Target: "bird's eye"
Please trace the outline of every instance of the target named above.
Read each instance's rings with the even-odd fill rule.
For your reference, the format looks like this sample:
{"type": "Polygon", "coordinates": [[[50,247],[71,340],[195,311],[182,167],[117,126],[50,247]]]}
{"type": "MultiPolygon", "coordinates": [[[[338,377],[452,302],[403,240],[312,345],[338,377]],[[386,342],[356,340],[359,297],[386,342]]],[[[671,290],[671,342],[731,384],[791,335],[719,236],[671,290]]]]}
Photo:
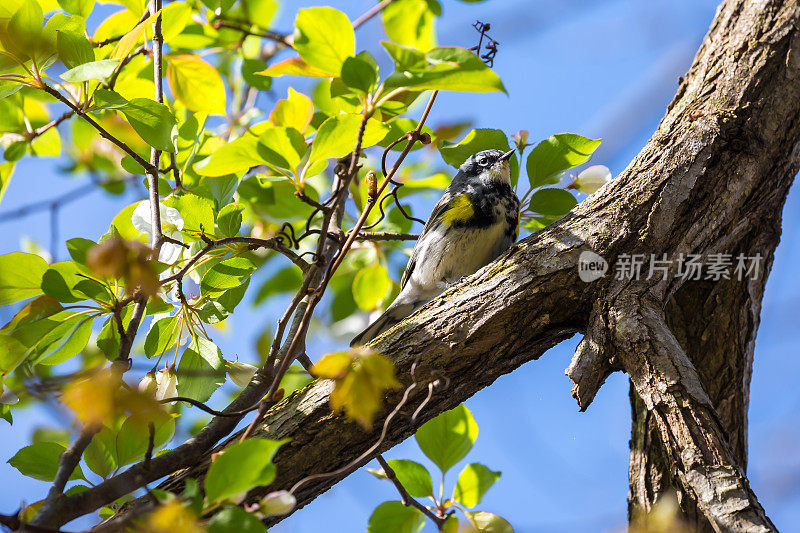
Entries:
{"type": "Polygon", "coordinates": [[[488,165],[488,160],[486,157],[482,157],[478,160],[478,164],[481,166],[485,166],[484,167],[488,165]]]}

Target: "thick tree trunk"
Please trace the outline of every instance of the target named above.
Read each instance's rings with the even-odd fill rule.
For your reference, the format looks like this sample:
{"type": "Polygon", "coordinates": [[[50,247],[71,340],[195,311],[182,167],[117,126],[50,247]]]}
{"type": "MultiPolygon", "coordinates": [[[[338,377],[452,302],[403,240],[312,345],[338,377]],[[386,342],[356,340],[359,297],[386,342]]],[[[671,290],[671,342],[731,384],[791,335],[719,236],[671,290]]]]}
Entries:
{"type": "MultiPolygon", "coordinates": [[[[691,68],[652,139],[619,177],[556,223],[512,247],[503,257],[454,287],[375,341],[374,348],[392,358],[404,385],[417,383],[381,440],[382,421],[401,399],[402,391],[391,392],[373,431],[366,432],[329,409],[330,382],[315,382],[274,407],[258,431],[258,436],[293,439],[275,456],[279,475],[272,486],[252,490],[251,500],[271,491],[291,488],[308,476],[314,476],[293,490],[300,508],[380,452],[410,436],[422,424],[578,331],[585,335],[567,372],[574,382],[573,394],[585,410],[610,372],[623,369],[631,378],[634,417],[631,462],[631,513],[648,508],[665,492],[677,489],[685,514],[704,528],[719,531],[775,531],[745,477],[748,388],[761,298],[772,253],[778,241],[781,207],[800,163],[800,11],[796,0],[725,0],[691,68]],[[579,279],[577,266],[582,252],[592,250],[613,265],[632,254],[643,254],[646,274],[651,254],[676,260],[682,254],[762,254],[762,271],[755,280],[685,281],[672,270],[666,279],[615,279],[613,273],[588,284],[579,279]],[[431,383],[434,391],[417,418],[410,416],[425,400],[431,383]]],[[[175,474],[161,486],[178,489],[187,477],[203,478],[210,460],[175,474]]],[[[63,518],[69,519],[104,489],[102,484],[71,499],[63,518]]]]}

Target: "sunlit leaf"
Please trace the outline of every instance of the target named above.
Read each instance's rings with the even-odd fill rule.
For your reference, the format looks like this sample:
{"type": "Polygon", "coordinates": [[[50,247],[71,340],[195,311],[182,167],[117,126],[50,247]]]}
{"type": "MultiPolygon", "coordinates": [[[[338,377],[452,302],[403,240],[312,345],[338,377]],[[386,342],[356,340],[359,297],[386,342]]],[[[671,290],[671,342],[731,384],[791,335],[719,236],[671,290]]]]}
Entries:
{"type": "Polygon", "coordinates": [[[300,58],[291,58],[278,62],[263,70],[255,73],[262,76],[277,77],[285,75],[294,75],[308,77],[321,77],[325,78],[338,75],[338,73],[318,68],[308,64],[300,58]]]}
{"type": "Polygon", "coordinates": [[[289,86],[287,98],[278,101],[275,107],[269,116],[269,120],[276,126],[281,127],[291,127],[302,133],[310,124],[314,109],[311,99],[305,95],[296,91],[289,86]]]}
{"type": "Polygon", "coordinates": [[[346,58],[355,54],[355,36],[350,22],[345,14],[328,6],[299,9],[295,23],[295,31],[293,45],[303,60],[310,65],[329,72],[339,73],[346,58]]]}
{"type": "Polygon", "coordinates": [[[410,506],[405,506],[399,501],[388,501],[382,503],[374,510],[369,519],[367,529],[367,533],[415,533],[419,531],[423,528],[425,521],[425,517],[422,512],[415,508],[410,506]]]}
{"type": "Polygon", "coordinates": [[[526,163],[526,168],[531,188],[539,187],[543,185],[557,183],[561,174],[568,169],[586,162],[601,143],[602,139],[591,139],[570,133],[564,133],[551,136],[538,144],[529,154],[526,163]]]}
{"type": "Polygon", "coordinates": [[[505,519],[490,513],[481,511],[477,512],[468,512],[464,512],[470,523],[478,533],[515,533],[510,524],[505,519]]]}
{"type": "Polygon", "coordinates": [[[425,455],[432,461],[444,472],[448,470],[465,456],[470,450],[478,435],[478,426],[470,412],[462,403],[454,409],[442,413],[419,428],[415,435],[417,442],[425,455]]]}
{"type": "Polygon", "coordinates": [[[312,366],[312,374],[318,377],[333,379],[335,382],[334,389],[330,396],[331,407],[335,410],[344,410],[348,416],[369,430],[376,413],[382,407],[385,390],[401,386],[395,377],[395,368],[391,361],[384,356],[364,348],[356,348],[346,352],[328,353],[312,366]]]}
{"type": "Polygon", "coordinates": [[[453,498],[457,501],[468,507],[473,507],[479,504],[485,494],[499,478],[501,473],[490,470],[489,468],[479,463],[471,463],[463,469],[458,478],[454,491],[453,498]]]}
{"type": "Polygon", "coordinates": [[[264,163],[264,160],[258,152],[259,137],[247,131],[243,136],[232,140],[224,144],[207,158],[195,165],[195,171],[199,174],[205,176],[224,176],[232,173],[237,174],[264,163]]]}
{"type": "Polygon", "coordinates": [[[41,285],[42,277],[49,266],[39,255],[17,252],[0,256],[0,307],[41,294],[41,285]]]}
{"type": "Polygon", "coordinates": [[[218,347],[212,342],[200,336],[194,338],[189,346],[183,353],[177,370],[178,376],[177,390],[179,395],[189,397],[202,402],[207,401],[216,389],[225,382],[226,376],[222,354],[218,347]]]}
{"type": "Polygon", "coordinates": [[[385,267],[381,264],[376,262],[375,264],[358,271],[355,276],[352,287],[354,300],[361,309],[369,311],[375,309],[378,303],[384,299],[391,286],[391,281],[385,267]]]}
{"type": "Polygon", "coordinates": [[[167,106],[149,99],[141,98],[135,98],[129,101],[116,93],[102,89],[95,92],[95,103],[98,108],[119,110],[124,114],[137,134],[146,142],[157,149],[169,152],[175,152],[174,139],[177,135],[177,123],[174,116],[167,106]]]}
{"type": "MultiPolygon", "coordinates": [[[[364,117],[353,114],[340,114],[329,118],[319,127],[312,146],[311,161],[316,161],[336,157],[342,157],[354,149],[361,122],[364,117]]],[[[386,135],[389,130],[388,126],[375,119],[369,119],[366,126],[362,142],[362,149],[373,146],[381,141],[386,135]]]]}
{"type": "Polygon", "coordinates": [[[167,56],[167,76],[173,96],[187,107],[191,111],[212,114],[225,114],[226,102],[225,87],[218,71],[212,66],[195,55],[184,54],[167,56]]]}
{"type": "Polygon", "coordinates": [[[433,489],[431,476],[424,466],[414,461],[402,459],[388,461],[389,466],[393,469],[398,479],[411,496],[418,497],[425,497],[433,495],[433,489]]]}
{"type": "Polygon", "coordinates": [[[287,441],[280,441],[257,438],[249,438],[228,447],[215,459],[209,468],[205,480],[205,486],[206,496],[210,502],[217,502],[240,495],[257,486],[267,486],[275,479],[276,469],[272,460],[279,447],[287,441]]]}
{"type": "Polygon", "coordinates": [[[438,3],[427,0],[396,0],[385,7],[382,14],[383,24],[386,32],[390,39],[396,43],[426,52],[436,45],[435,24],[435,15],[439,15],[440,11],[435,12],[432,7],[438,7],[438,3]]]}
{"type": "Polygon", "coordinates": [[[505,88],[499,78],[479,57],[469,50],[453,47],[432,48],[426,55],[427,66],[423,68],[419,67],[412,70],[397,71],[389,76],[385,82],[388,88],[406,87],[418,90],[450,90],[468,92],[485,92],[500,91],[505,92],[505,88]]]}
{"type": "Polygon", "coordinates": [[[564,215],[576,205],[577,201],[573,194],[563,189],[549,188],[543,188],[535,192],[531,197],[529,206],[529,210],[540,214],[559,217],[564,215]]]}

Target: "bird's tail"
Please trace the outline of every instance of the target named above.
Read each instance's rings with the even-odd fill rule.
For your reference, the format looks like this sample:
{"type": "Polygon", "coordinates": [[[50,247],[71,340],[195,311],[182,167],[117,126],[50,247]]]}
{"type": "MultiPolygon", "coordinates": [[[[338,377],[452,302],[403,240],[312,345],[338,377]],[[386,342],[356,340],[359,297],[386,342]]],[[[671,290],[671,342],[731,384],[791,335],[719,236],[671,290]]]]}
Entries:
{"type": "Polygon", "coordinates": [[[349,346],[363,345],[372,340],[411,314],[417,308],[421,306],[407,303],[395,305],[396,301],[377,319],[373,322],[364,330],[352,339],[349,346]]]}

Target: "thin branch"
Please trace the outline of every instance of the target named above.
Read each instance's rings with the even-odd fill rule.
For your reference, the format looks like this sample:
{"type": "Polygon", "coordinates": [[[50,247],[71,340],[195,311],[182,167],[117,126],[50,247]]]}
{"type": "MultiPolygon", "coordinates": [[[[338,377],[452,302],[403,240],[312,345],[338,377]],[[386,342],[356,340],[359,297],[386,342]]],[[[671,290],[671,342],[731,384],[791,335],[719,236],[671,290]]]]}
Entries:
{"type": "Polygon", "coordinates": [[[78,436],[69,448],[62,453],[59,458],[59,466],[54,481],[44,502],[40,510],[31,522],[31,525],[44,525],[55,510],[54,505],[55,500],[63,494],[66,483],[78,465],[85,450],[91,442],[92,439],[99,430],[101,426],[87,426],[80,432],[78,436]]]}
{"type": "Polygon", "coordinates": [[[382,241],[399,240],[403,241],[412,240],[416,240],[419,238],[419,234],[398,233],[388,232],[359,232],[355,240],[364,241],[382,241]]]}
{"type": "Polygon", "coordinates": [[[72,109],[75,113],[81,117],[91,125],[104,137],[122,150],[133,159],[147,171],[158,171],[152,164],[145,160],[125,143],[121,141],[109,133],[106,129],[101,126],[82,109],[77,106],[55,89],[43,83],[40,88],[72,109]]]}
{"type": "Polygon", "coordinates": [[[376,458],[388,480],[394,484],[400,494],[403,505],[414,507],[421,511],[424,515],[431,519],[439,530],[441,531],[447,519],[446,515],[443,517],[436,514],[409,494],[398,478],[395,472],[380,453],[376,458]]]}
{"type": "Polygon", "coordinates": [[[378,14],[390,4],[396,0],[383,0],[372,8],[363,14],[353,22],[353,29],[355,30],[378,14]]]}

